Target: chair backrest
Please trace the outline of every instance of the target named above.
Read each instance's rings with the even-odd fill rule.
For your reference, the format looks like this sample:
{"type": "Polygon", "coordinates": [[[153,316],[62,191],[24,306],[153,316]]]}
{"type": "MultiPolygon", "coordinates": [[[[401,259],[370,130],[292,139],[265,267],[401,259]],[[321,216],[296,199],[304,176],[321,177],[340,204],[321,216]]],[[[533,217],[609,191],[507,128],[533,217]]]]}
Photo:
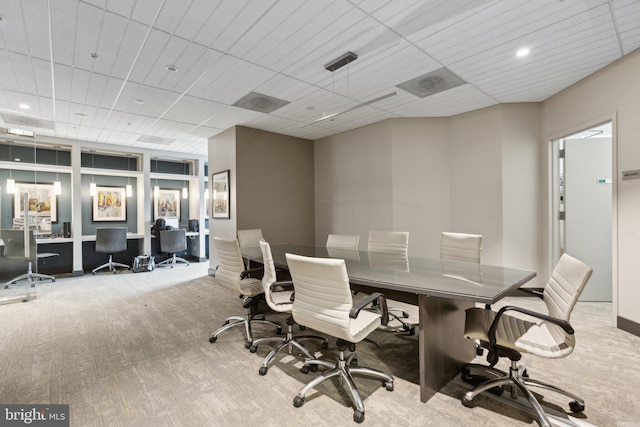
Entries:
{"type": "Polygon", "coordinates": [[[409,232],[381,231],[370,231],[368,242],[368,251],[372,252],[394,254],[407,256],[408,250],[408,246],[409,232]]]}
{"type": "Polygon", "coordinates": [[[264,291],[266,304],[273,310],[279,312],[286,312],[291,311],[292,304],[290,300],[291,292],[289,291],[283,291],[273,292],[271,289],[271,285],[277,281],[277,274],[270,247],[269,243],[263,240],[259,242],[262,254],[264,270],[262,281],[262,286],[264,291]]]}
{"type": "Polygon", "coordinates": [[[460,261],[480,263],[482,242],[482,235],[450,232],[442,232],[441,238],[440,255],[440,259],[452,261],[460,261]]]}
{"type": "Polygon", "coordinates": [[[581,261],[565,253],[560,258],[555,267],[543,292],[543,299],[547,307],[550,316],[569,321],[570,315],[580,295],[591,275],[592,269],[587,265],[581,261]]]}
{"type": "MultiPolygon", "coordinates": [[[[296,323],[347,341],[356,342],[364,338],[370,332],[370,328],[356,336],[352,335],[350,327],[352,319],[348,316],[353,303],[345,261],[341,259],[307,257],[286,253],[287,263],[294,283],[295,295],[292,310],[292,314],[296,323]]],[[[378,316],[377,325],[372,323],[373,329],[380,324],[378,316]]]]}
{"type": "Polygon", "coordinates": [[[328,248],[344,249],[357,250],[359,242],[360,236],[358,235],[347,235],[329,234],[327,239],[326,246],[328,248]]]}
{"type": "Polygon", "coordinates": [[[258,248],[260,240],[263,240],[262,228],[255,229],[237,230],[238,243],[241,249],[244,249],[252,247],[258,248]]]}
{"type": "Polygon", "coordinates": [[[95,251],[98,253],[104,253],[113,254],[119,252],[127,251],[127,227],[111,227],[109,228],[96,228],[96,247],[95,251]]]}
{"type": "Polygon", "coordinates": [[[227,240],[218,237],[214,237],[214,245],[218,256],[219,264],[215,274],[215,279],[216,283],[230,289],[239,289],[239,283],[241,279],[241,274],[245,269],[239,245],[236,239],[227,240]]]}
{"type": "Polygon", "coordinates": [[[37,253],[37,247],[33,229],[28,229],[29,239],[29,249],[27,253],[25,245],[25,229],[2,229],[0,232],[0,236],[4,243],[4,257],[19,257],[32,260],[35,260],[37,253]]]}
{"type": "Polygon", "coordinates": [[[187,249],[186,234],[186,229],[177,229],[175,230],[164,230],[160,231],[160,242],[161,252],[170,253],[175,253],[183,251],[187,249]]]}

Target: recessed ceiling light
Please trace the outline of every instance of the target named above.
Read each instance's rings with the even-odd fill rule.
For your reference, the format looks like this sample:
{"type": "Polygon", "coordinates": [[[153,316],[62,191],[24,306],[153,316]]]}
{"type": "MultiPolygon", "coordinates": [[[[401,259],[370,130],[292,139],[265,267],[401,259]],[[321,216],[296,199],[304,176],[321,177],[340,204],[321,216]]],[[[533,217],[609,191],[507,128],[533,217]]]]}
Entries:
{"type": "Polygon", "coordinates": [[[96,53],[92,53],[90,54],[91,58],[96,59],[100,58],[98,57],[100,56],[96,53]]]}
{"type": "Polygon", "coordinates": [[[134,101],[136,104],[143,105],[145,104],[145,101],[141,99],[135,99],[134,101]]]}
{"type": "Polygon", "coordinates": [[[30,109],[30,106],[29,105],[25,103],[21,103],[20,105],[19,103],[19,108],[24,109],[30,109]]]}
{"type": "Polygon", "coordinates": [[[516,54],[517,57],[526,57],[528,54],[529,56],[530,50],[527,48],[523,48],[519,50],[518,50],[516,54]]]}
{"type": "Polygon", "coordinates": [[[75,113],[76,116],[81,117],[87,117],[88,115],[84,113],[75,113]]]}
{"type": "Polygon", "coordinates": [[[179,68],[175,65],[167,65],[165,68],[167,71],[172,72],[174,73],[179,71],[179,68]]]}

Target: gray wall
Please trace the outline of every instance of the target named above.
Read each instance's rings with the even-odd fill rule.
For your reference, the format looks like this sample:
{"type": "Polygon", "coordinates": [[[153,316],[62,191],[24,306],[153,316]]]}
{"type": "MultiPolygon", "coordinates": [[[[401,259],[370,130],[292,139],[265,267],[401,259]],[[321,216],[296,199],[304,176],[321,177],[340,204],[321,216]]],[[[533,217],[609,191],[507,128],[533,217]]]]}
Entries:
{"type": "MultiPolygon", "coordinates": [[[[237,126],[209,139],[209,174],[230,168],[231,220],[209,219],[210,239],[216,236],[227,238],[235,238],[237,229],[262,228],[265,239],[273,243],[290,242],[314,243],[314,145],[312,141],[244,127],[237,126]]],[[[214,248],[210,252],[210,267],[215,268],[218,263],[214,248]]]]}

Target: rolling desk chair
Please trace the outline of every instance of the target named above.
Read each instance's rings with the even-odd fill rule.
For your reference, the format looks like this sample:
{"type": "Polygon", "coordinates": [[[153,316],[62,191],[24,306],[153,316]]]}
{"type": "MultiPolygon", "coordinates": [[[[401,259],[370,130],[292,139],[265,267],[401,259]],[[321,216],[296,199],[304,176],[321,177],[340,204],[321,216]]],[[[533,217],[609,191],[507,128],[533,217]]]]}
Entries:
{"type": "Polygon", "coordinates": [[[189,265],[189,261],[176,255],[176,253],[184,251],[187,249],[186,234],[186,229],[176,229],[174,230],[161,230],[159,233],[161,252],[171,254],[171,256],[157,264],[158,267],[168,267],[173,268],[178,263],[189,265]]]}
{"type": "Polygon", "coordinates": [[[111,227],[109,228],[97,228],[96,233],[96,253],[102,253],[109,254],[109,258],[108,262],[92,270],[92,274],[95,275],[100,270],[106,268],[115,274],[117,270],[115,269],[118,267],[130,269],[130,266],[122,263],[114,262],[113,259],[113,254],[126,251],[127,249],[127,227],[111,227]]]}
{"type": "Polygon", "coordinates": [[[25,229],[4,229],[0,231],[0,237],[4,243],[4,260],[14,265],[23,262],[27,268],[26,272],[15,277],[5,283],[5,288],[9,288],[12,285],[28,285],[35,288],[36,280],[50,280],[55,283],[55,277],[49,275],[33,272],[32,265],[40,259],[56,256],[59,254],[51,253],[37,253],[37,246],[34,234],[34,230],[28,229],[28,248],[25,239],[25,229]],[[25,279],[27,283],[18,283],[24,281],[25,279]]]}
{"type": "Polygon", "coordinates": [[[382,293],[372,293],[354,306],[345,261],[340,259],[306,257],[287,253],[286,258],[294,285],[295,295],[292,308],[293,319],[299,324],[337,338],[338,360],[334,363],[325,360],[307,359],[301,371],[306,373],[312,367],[322,366],[328,368],[302,388],[294,398],[293,403],[294,407],[301,407],[304,403],[306,393],[325,380],[336,377],[347,382],[352,402],[355,408],[353,418],[355,422],[363,422],[365,415],[364,404],[351,375],[364,375],[381,379],[385,388],[391,392],[394,387],[394,379],[391,375],[369,368],[352,366],[351,362],[355,356],[355,346],[388,319],[386,312],[386,301],[382,293]],[[382,312],[373,312],[361,309],[376,300],[382,312]],[[347,350],[353,351],[348,357],[344,357],[347,350]]]}
{"type": "Polygon", "coordinates": [[[236,239],[230,240],[214,237],[214,244],[219,260],[219,264],[215,273],[215,282],[219,285],[230,290],[238,291],[243,299],[244,316],[232,316],[226,319],[221,327],[214,331],[209,339],[210,343],[216,342],[218,335],[226,330],[236,326],[245,326],[246,338],[245,348],[249,349],[253,343],[253,338],[251,326],[254,323],[262,323],[276,326],[276,334],[280,333],[282,328],[279,324],[264,319],[264,315],[252,315],[252,308],[258,305],[259,299],[264,293],[262,281],[255,278],[247,277],[248,272],[245,268],[239,245],[236,239]]]}
{"type": "MultiPolygon", "coordinates": [[[[276,271],[269,243],[261,240],[260,245],[263,256],[264,272],[262,280],[262,284],[265,295],[265,299],[268,305],[273,311],[283,313],[291,313],[292,305],[293,284],[291,281],[281,282],[277,282],[276,271]]],[[[263,338],[253,341],[250,351],[254,354],[257,350],[257,346],[266,343],[277,343],[278,345],[269,352],[258,371],[260,375],[266,375],[269,367],[269,363],[275,356],[280,351],[287,348],[290,354],[295,346],[296,348],[309,359],[315,359],[314,355],[299,342],[306,340],[321,340],[323,350],[328,348],[328,339],[315,335],[307,335],[294,337],[293,332],[293,326],[295,323],[291,315],[286,319],[287,329],[286,337],[279,336],[263,338]]]]}
{"type": "MultiPolygon", "coordinates": [[[[368,252],[379,262],[386,260],[389,264],[404,265],[408,271],[408,246],[409,232],[382,231],[370,231],[367,247],[368,252]]],[[[397,307],[388,307],[388,314],[391,318],[401,323],[401,329],[411,335],[415,335],[415,326],[411,325],[402,319],[409,318],[409,313],[402,309],[397,307]],[[401,316],[397,315],[391,311],[401,312],[401,316]]]]}
{"type": "Polygon", "coordinates": [[[526,353],[545,358],[562,358],[568,356],[575,347],[574,331],[569,322],[571,313],[592,272],[589,266],[565,253],[559,259],[545,288],[541,290],[520,288],[542,298],[548,310],[547,314],[537,313],[530,310],[513,306],[505,306],[497,312],[477,307],[466,309],[464,337],[478,341],[488,352],[487,359],[489,366],[469,364],[462,368],[462,378],[470,383],[479,377],[471,374],[471,370],[480,370],[485,381],[464,395],[462,402],[463,406],[474,407],[473,399],[480,393],[490,390],[496,394],[501,394],[504,386],[509,386],[512,399],[518,398],[518,390],[528,401],[542,426],[547,427],[551,425],[548,416],[528,386],[536,387],[562,394],[570,398],[569,408],[573,412],[582,412],[585,407],[584,401],[573,394],[546,383],[530,378],[526,372],[517,365],[522,353],[526,353]],[[508,374],[494,367],[500,357],[510,358],[511,364],[508,374]],[[512,311],[522,313],[525,317],[516,317],[505,313],[512,311]]]}
{"type": "Polygon", "coordinates": [[[329,234],[327,239],[326,246],[328,248],[339,249],[356,250],[357,252],[360,235],[347,235],[329,234]]]}

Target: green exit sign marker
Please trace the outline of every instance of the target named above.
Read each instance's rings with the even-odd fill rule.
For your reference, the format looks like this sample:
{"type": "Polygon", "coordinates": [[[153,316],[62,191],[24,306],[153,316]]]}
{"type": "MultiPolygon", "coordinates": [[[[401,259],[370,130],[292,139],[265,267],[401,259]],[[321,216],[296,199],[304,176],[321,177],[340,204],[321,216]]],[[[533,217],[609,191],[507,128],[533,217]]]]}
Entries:
{"type": "Polygon", "coordinates": [[[597,184],[611,184],[612,182],[612,180],[610,179],[597,179],[597,184]]]}

